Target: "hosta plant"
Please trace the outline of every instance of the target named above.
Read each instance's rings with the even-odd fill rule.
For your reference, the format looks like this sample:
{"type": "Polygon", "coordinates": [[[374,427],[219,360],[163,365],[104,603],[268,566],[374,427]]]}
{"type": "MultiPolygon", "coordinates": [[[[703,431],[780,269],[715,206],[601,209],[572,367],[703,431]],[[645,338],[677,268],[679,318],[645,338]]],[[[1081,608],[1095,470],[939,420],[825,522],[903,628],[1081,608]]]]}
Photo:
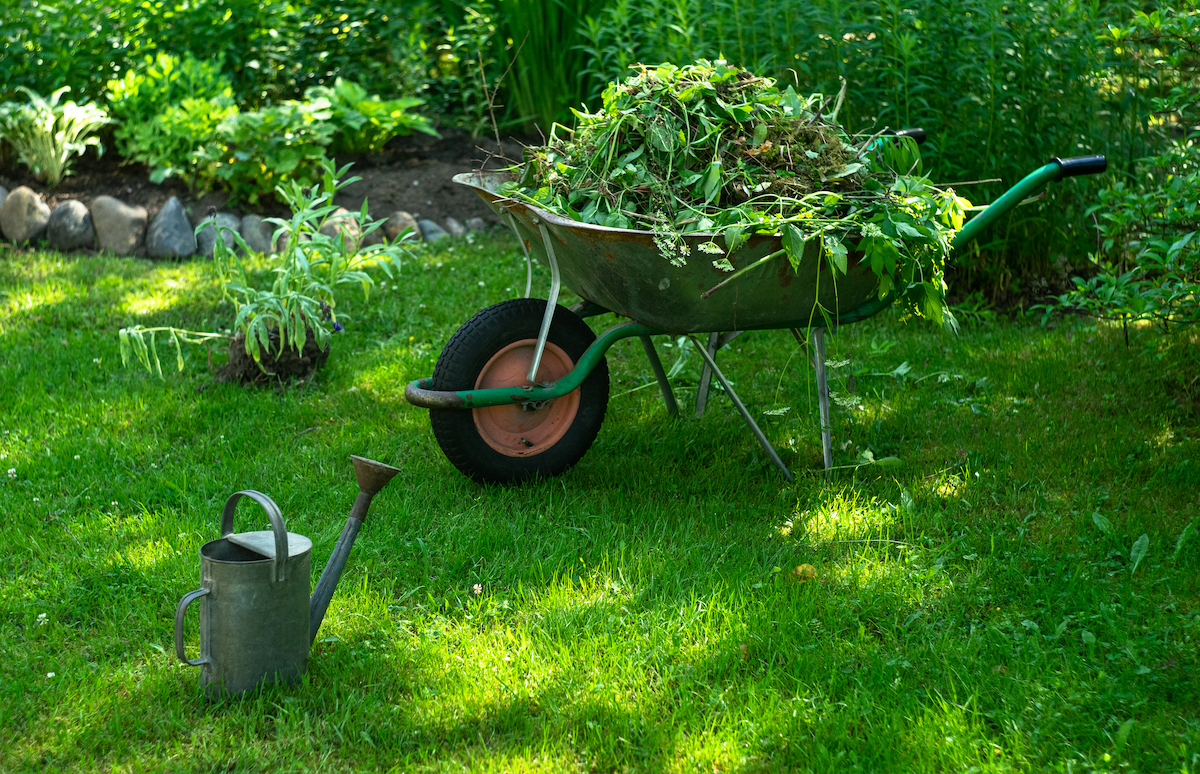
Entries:
{"type": "Polygon", "coordinates": [[[51,187],[55,187],[68,172],[73,157],[82,153],[90,146],[96,146],[98,154],[103,152],[103,147],[94,132],[110,122],[108,114],[94,103],[79,104],[73,101],[62,102],[61,98],[70,88],[64,87],[56,91],[47,99],[24,87],[20,89],[29,98],[26,104],[11,102],[0,104],[0,139],[6,140],[14,149],[20,162],[28,166],[37,178],[51,187]]]}
{"type": "Polygon", "coordinates": [[[294,368],[297,359],[314,368],[328,352],[332,334],[340,330],[347,318],[338,312],[338,299],[350,288],[360,288],[365,300],[374,282],[367,268],[377,267],[390,278],[400,267],[406,247],[398,243],[382,243],[361,247],[346,234],[357,233],[364,237],[384,225],[368,217],[366,201],[361,210],[335,217],[334,195],[359,177],[343,178],[350,165],[337,170],[326,160],[323,164],[320,183],[307,188],[294,181],[279,187],[277,193],[294,211],[290,219],[268,218],[276,228],[272,240],[282,248],[274,256],[256,257],[239,234],[233,233],[235,249],[228,248],[223,239],[216,239],[214,265],[222,280],[225,298],[233,304],[235,315],[229,334],[203,333],[172,328],[134,326],[120,330],[122,360],[127,366],[135,360],[148,370],[161,375],[162,369],[156,346],[156,335],[166,334],[175,351],[178,368],[183,369],[182,343],[200,343],[221,337],[231,342],[229,377],[244,381],[258,381],[276,376],[301,375],[294,368]],[[321,231],[334,217],[344,219],[339,234],[321,231]]]}
{"type": "Polygon", "coordinates": [[[330,153],[354,153],[379,152],[392,137],[419,131],[434,136],[439,136],[425,117],[410,110],[423,104],[423,100],[413,97],[382,101],[378,95],[372,95],[359,84],[338,77],[333,87],[317,86],[306,90],[305,97],[311,102],[326,100],[330,107],[330,123],[335,127],[330,153]]]}
{"type": "Polygon", "coordinates": [[[161,113],[136,127],[130,145],[133,150],[129,158],[142,163],[151,168],[150,180],[158,185],[171,176],[183,180],[193,192],[205,192],[211,188],[216,178],[216,171],[226,152],[226,146],[218,131],[221,123],[236,116],[239,110],[228,95],[206,99],[185,98],[176,106],[169,106],[161,113]]]}
{"type": "Polygon", "coordinates": [[[321,166],[326,160],[325,149],[332,140],[335,128],[329,121],[333,112],[327,99],[319,99],[309,102],[288,101],[256,111],[235,114],[222,121],[216,132],[227,148],[216,165],[215,175],[230,189],[232,200],[253,203],[282,186],[289,190],[313,185],[320,177],[321,166]]]}
{"type": "Polygon", "coordinates": [[[117,149],[126,158],[144,162],[144,155],[155,152],[158,144],[155,137],[145,133],[144,128],[171,108],[181,106],[185,100],[205,100],[223,98],[232,102],[231,82],[221,72],[223,62],[220,57],[210,60],[198,60],[189,54],[182,58],[161,52],[154,57],[147,56],[140,65],[129,69],[120,78],[108,81],[106,95],[113,116],[119,122],[114,132],[117,149]]]}

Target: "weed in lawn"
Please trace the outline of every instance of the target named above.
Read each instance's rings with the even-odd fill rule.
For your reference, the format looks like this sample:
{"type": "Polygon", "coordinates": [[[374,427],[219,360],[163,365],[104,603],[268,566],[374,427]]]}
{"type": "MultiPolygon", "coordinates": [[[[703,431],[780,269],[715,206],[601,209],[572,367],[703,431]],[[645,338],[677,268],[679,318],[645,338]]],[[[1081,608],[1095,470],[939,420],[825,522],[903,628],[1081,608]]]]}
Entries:
{"type": "Polygon", "coordinates": [[[522,287],[524,261],[509,239],[488,237],[423,248],[381,292],[349,301],[350,321],[326,367],[311,382],[272,392],[213,382],[201,351],[184,352],[192,366],[170,382],[120,368],[114,329],[133,324],[211,328],[224,318],[219,289],[204,266],[0,249],[0,468],[0,505],[8,517],[0,584],[0,723],[12,741],[0,750],[0,770],[200,768],[586,771],[601,770],[1196,770],[1200,762],[1196,519],[1200,423],[1195,394],[1196,335],[1166,340],[1134,328],[1126,350],[1121,329],[1066,319],[1053,329],[981,316],[954,338],[881,315],[830,338],[828,359],[850,360],[857,406],[834,409],[835,465],[899,456],[901,465],[848,468],[823,479],[811,376],[787,332],[747,333],[722,351],[722,363],[749,406],[791,406],[764,427],[799,478],[786,486],[718,392],[700,420],[668,421],[653,388],[629,391],[653,380],[637,343],[618,345],[610,356],[614,397],[596,445],[565,477],[519,488],[480,488],[455,472],[435,446],[425,414],[402,401],[405,382],[429,374],[442,345],[471,314],[522,287]],[[233,490],[260,487],[280,503],[291,529],[312,537],[317,569],[329,554],[354,493],[350,452],[390,462],[403,471],[377,498],[313,651],[306,683],[211,706],[200,697],[196,672],[177,665],[171,648],[173,604],[198,581],[197,547],[216,536],[221,502],[233,490]],[[800,583],[793,571],[805,563],[817,574],[800,583]]]}

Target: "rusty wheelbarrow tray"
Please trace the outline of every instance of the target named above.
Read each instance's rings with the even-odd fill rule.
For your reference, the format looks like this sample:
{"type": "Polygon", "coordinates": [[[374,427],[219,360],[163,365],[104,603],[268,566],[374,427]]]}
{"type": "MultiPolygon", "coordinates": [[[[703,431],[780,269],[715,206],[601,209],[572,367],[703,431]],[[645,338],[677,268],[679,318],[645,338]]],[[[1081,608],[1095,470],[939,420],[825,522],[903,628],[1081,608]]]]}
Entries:
{"type": "MultiPolygon", "coordinates": [[[[663,258],[651,232],[582,224],[498,193],[501,184],[512,178],[504,172],[472,172],[454,176],[454,182],[473,188],[517,235],[528,264],[525,298],[505,301],[481,312],[461,327],[444,349],[433,376],[411,382],[404,392],[410,404],[430,409],[434,432],[444,453],[463,473],[481,482],[510,482],[559,474],[582,457],[600,429],[608,399],[607,350],[618,340],[639,336],[670,414],[678,414],[677,402],[650,337],[662,334],[690,336],[705,363],[697,396],[696,415],[703,411],[712,375],[718,379],[772,461],[790,482],[790,473],[715,363],[716,352],[742,331],[788,328],[803,342],[799,329],[809,330],[817,379],[825,468],[832,464],[827,380],[824,365],[824,330],[864,319],[891,305],[891,297],[876,297],[877,276],[851,252],[846,274],[835,277],[828,261],[820,260],[820,243],[809,242],[795,270],[783,254],[744,274],[730,275],[712,265],[712,257],[698,248],[720,235],[703,233],[682,235],[689,252],[685,265],[674,265],[663,258]],[[547,301],[531,298],[533,258],[551,267],[551,285],[547,301]],[[596,337],[580,318],[610,313],[627,318],[596,337]],[[584,300],[568,310],[556,304],[563,284],[584,300]],[[708,332],[707,347],[693,337],[708,332]]],[[[1027,176],[966,224],[954,240],[953,248],[969,242],[995,220],[1045,184],[1065,177],[1103,172],[1107,165],[1102,155],[1052,160],[1027,176]]],[[[779,235],[754,235],[728,259],[735,269],[749,267],[781,249],[779,235]]]]}

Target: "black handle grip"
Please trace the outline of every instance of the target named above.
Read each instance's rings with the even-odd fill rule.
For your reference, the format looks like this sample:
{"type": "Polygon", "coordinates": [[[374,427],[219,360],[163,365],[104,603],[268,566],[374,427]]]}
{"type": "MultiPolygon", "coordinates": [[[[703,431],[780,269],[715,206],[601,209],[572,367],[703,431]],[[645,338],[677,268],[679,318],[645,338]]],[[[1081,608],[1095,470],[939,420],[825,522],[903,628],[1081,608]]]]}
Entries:
{"type": "Polygon", "coordinates": [[[911,128],[895,131],[896,136],[907,136],[913,138],[917,144],[922,144],[926,139],[926,131],[922,128],[911,128]]]}
{"type": "Polygon", "coordinates": [[[1107,159],[1102,155],[1091,155],[1064,159],[1056,157],[1050,161],[1058,164],[1061,170],[1060,179],[1068,177],[1104,173],[1107,168],[1107,159]]]}

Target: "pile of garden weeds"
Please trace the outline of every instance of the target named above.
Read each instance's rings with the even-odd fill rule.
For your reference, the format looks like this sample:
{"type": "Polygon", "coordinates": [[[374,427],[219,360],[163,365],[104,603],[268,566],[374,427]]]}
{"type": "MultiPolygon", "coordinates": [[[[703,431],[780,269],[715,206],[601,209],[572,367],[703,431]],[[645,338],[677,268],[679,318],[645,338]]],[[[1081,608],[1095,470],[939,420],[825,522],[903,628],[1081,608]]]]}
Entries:
{"type": "Polygon", "coordinates": [[[609,85],[598,113],[577,112],[575,129],[555,124],[546,145],[527,148],[514,180],[502,187],[500,192],[580,222],[616,228],[654,231],[663,257],[679,267],[692,257],[692,247],[683,235],[709,236],[692,242],[721,270],[743,269],[730,260],[751,233],[778,234],[794,267],[799,265],[805,243],[818,239],[829,262],[844,274],[851,259],[866,260],[879,278],[878,296],[894,295],[910,312],[943,321],[945,312],[943,269],[952,238],[962,226],[967,200],[933,186],[921,173],[920,154],[911,138],[884,137],[885,130],[853,138],[836,122],[846,88],[837,95],[799,95],[792,86],[780,91],[775,81],[718,61],[701,60],[691,65],[634,65],[632,77],[609,85]]]}

